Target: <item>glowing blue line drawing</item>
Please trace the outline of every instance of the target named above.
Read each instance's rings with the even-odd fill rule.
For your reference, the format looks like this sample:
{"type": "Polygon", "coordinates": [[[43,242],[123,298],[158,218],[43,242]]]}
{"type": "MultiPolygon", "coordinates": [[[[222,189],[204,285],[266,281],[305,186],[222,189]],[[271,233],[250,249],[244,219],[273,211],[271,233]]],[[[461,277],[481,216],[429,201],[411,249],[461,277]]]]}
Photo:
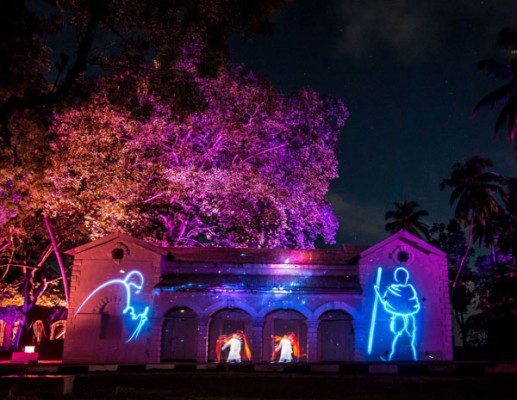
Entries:
{"type": "Polygon", "coordinates": [[[133,270],[128,273],[124,279],[116,279],[110,280],[100,285],[90,293],[77,309],[74,315],[74,318],[86,303],[98,292],[105,287],[112,285],[120,284],[124,286],[126,293],[126,305],[121,314],[128,314],[131,316],[131,320],[135,321],[139,321],[137,326],[131,335],[126,341],[127,343],[138,337],[143,326],[148,320],[149,307],[146,307],[142,313],[136,313],[134,308],[131,303],[132,292],[132,288],[135,288],[135,294],[139,294],[144,284],[144,278],[142,273],[136,270],[133,270]]]}
{"type": "MultiPolygon", "coordinates": [[[[367,354],[370,355],[372,351],[373,345],[373,339],[375,327],[377,312],[378,305],[379,299],[377,295],[376,294],[373,307],[370,327],[369,334],[367,354]]],[[[380,266],[377,270],[376,286],[377,288],[380,284],[381,277],[382,273],[382,269],[380,266]]]]}
{"type": "MultiPolygon", "coordinates": [[[[376,300],[374,304],[374,312],[377,313],[377,302],[380,301],[385,311],[391,315],[390,326],[390,330],[394,335],[391,345],[391,349],[387,360],[391,361],[395,354],[397,349],[397,342],[404,333],[410,337],[410,344],[413,360],[417,360],[416,341],[416,336],[417,330],[415,320],[415,315],[419,312],[421,308],[417,293],[413,285],[408,283],[410,275],[408,270],[403,267],[398,267],[394,272],[393,276],[395,283],[389,285],[382,295],[380,289],[380,276],[382,268],[378,269],[376,285],[374,287],[376,295],[376,300]]],[[[372,314],[372,325],[370,331],[368,354],[371,354],[370,341],[373,343],[373,326],[375,322],[376,315],[372,314]]]]}

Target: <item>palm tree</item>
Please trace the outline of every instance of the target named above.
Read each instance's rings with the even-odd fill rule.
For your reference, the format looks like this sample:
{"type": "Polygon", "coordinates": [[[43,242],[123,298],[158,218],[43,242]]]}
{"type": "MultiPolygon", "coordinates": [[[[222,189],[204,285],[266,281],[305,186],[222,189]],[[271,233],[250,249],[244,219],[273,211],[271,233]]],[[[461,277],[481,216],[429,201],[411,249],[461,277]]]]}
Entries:
{"type": "Polygon", "coordinates": [[[517,30],[505,29],[500,32],[497,42],[498,46],[509,48],[511,57],[508,63],[502,64],[494,60],[483,60],[478,63],[478,67],[486,70],[488,76],[492,76],[502,79],[509,79],[510,81],[504,85],[496,89],[481,99],[474,109],[474,115],[481,109],[488,107],[492,109],[499,103],[504,103],[497,119],[494,131],[494,137],[506,124],[507,128],[507,140],[511,145],[514,141],[517,131],[517,30]]]}
{"type": "Polygon", "coordinates": [[[462,269],[466,261],[472,245],[473,237],[473,229],[476,222],[481,227],[486,227],[492,222],[494,217],[500,213],[501,209],[497,197],[504,197],[504,192],[501,185],[502,179],[500,175],[494,172],[486,171],[486,169],[493,166],[492,161],[483,157],[473,156],[465,161],[465,163],[455,163],[452,168],[450,178],[444,179],[439,186],[442,191],[449,186],[452,190],[449,201],[450,206],[456,204],[455,213],[455,218],[468,228],[468,237],[466,250],[460,261],[452,286],[451,297],[454,292],[462,269]]]}
{"type": "Polygon", "coordinates": [[[420,221],[421,218],[429,215],[427,211],[423,210],[416,210],[420,205],[415,201],[394,202],[395,210],[386,212],[385,217],[385,221],[392,220],[391,222],[387,222],[385,226],[387,232],[395,233],[401,230],[404,230],[420,238],[427,239],[429,236],[428,226],[424,223],[420,221]]]}

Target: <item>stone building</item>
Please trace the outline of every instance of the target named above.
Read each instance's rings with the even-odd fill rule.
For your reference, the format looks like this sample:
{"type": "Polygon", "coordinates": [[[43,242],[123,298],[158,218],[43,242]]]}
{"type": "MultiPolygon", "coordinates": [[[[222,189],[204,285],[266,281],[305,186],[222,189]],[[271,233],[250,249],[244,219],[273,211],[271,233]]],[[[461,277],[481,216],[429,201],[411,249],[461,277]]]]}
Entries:
{"type": "Polygon", "coordinates": [[[239,331],[239,339],[249,346],[252,362],[270,362],[281,338],[288,334],[295,338],[298,351],[292,360],[297,362],[348,361],[446,360],[453,358],[446,258],[444,253],[406,232],[400,232],[373,246],[344,246],[338,250],[313,250],[224,248],[161,248],[123,234],[114,234],[68,251],[74,257],[66,338],[63,357],[63,362],[114,363],[156,363],[180,360],[217,361],[221,351],[222,340],[239,331]]]}

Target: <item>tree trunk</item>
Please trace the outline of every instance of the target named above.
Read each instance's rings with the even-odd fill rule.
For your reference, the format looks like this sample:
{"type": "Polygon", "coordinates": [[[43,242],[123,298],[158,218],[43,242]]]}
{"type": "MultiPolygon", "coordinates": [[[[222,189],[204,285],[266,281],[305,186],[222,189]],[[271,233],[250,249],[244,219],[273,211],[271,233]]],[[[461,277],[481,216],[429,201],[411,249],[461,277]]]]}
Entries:
{"type": "Polygon", "coordinates": [[[48,218],[45,215],[44,218],[45,224],[48,231],[55,254],[57,259],[61,274],[62,278],[65,297],[66,303],[69,304],[69,291],[65,268],[58,249],[57,243],[53,234],[48,218]]]}
{"type": "Polygon", "coordinates": [[[467,347],[467,333],[465,324],[464,319],[464,314],[458,311],[455,311],[455,318],[458,324],[458,326],[460,330],[461,335],[462,345],[463,348],[467,347]]]}

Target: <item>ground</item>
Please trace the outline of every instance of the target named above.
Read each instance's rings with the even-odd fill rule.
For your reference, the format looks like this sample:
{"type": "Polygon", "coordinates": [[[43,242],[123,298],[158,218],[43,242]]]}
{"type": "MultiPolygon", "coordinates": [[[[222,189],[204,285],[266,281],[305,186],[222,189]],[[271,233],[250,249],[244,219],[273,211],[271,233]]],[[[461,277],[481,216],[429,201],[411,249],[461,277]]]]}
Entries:
{"type": "Polygon", "coordinates": [[[109,374],[81,376],[76,379],[72,399],[138,400],[145,399],[161,400],[170,399],[205,400],[228,399],[265,399],[269,400],[284,399],[311,400],[318,399],[377,399],[381,400],[394,399],[401,400],[456,399],[513,399],[517,398],[517,375],[441,376],[417,375],[341,375],[225,372],[161,373],[151,373],[109,374]]]}

